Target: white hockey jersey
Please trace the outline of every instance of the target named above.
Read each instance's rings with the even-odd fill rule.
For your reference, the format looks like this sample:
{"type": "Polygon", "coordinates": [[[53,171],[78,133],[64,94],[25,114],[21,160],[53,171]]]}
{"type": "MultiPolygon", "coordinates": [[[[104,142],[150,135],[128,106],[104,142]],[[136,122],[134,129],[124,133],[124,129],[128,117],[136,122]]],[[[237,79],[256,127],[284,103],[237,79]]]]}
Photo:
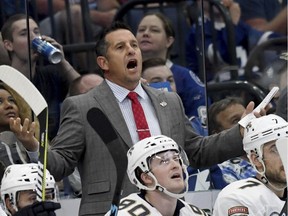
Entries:
{"type": "Polygon", "coordinates": [[[0,205],[0,216],[7,216],[7,215],[3,209],[2,205],[1,207],[0,205]]]}
{"type": "MultiPolygon", "coordinates": [[[[149,204],[146,200],[140,197],[138,193],[133,193],[128,196],[121,199],[119,206],[118,214],[116,215],[121,216],[140,216],[138,215],[145,216],[162,216],[160,212],[155,208],[149,204]]],[[[195,206],[188,204],[182,200],[178,200],[176,210],[174,214],[176,216],[200,216],[200,215],[204,216],[208,215],[207,213],[195,206]]],[[[109,216],[111,212],[107,212],[104,216],[109,216]]]]}
{"type": "Polygon", "coordinates": [[[284,206],[285,202],[278,197],[275,193],[268,188],[260,181],[254,178],[249,178],[241,180],[231,183],[227,186],[219,193],[214,205],[213,216],[244,216],[248,215],[253,216],[269,216],[280,215],[281,210],[284,206]]]}

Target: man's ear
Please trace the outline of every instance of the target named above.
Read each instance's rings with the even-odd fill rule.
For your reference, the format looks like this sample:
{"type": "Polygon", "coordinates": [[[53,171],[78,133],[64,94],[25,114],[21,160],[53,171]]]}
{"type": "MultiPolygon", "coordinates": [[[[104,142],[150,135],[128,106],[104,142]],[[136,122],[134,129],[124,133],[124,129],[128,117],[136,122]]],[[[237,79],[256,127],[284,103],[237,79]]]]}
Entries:
{"type": "Polygon", "coordinates": [[[143,181],[145,185],[149,187],[150,184],[151,186],[154,182],[153,178],[146,173],[141,173],[140,177],[142,181],[143,181]]]}
{"type": "Polygon", "coordinates": [[[252,151],[250,155],[251,162],[252,162],[259,171],[262,171],[263,170],[263,166],[262,161],[256,153],[252,151]]]}
{"type": "Polygon", "coordinates": [[[13,214],[11,215],[15,214],[16,210],[15,212],[14,206],[11,202],[9,197],[6,197],[5,199],[5,203],[6,207],[9,211],[10,212],[13,214]]]}
{"type": "Polygon", "coordinates": [[[3,43],[4,46],[7,51],[13,51],[13,46],[12,42],[8,40],[4,40],[3,43]]]}
{"type": "Polygon", "coordinates": [[[102,56],[98,56],[96,60],[97,60],[97,63],[102,70],[105,71],[109,70],[108,62],[106,58],[107,57],[102,56]]]}

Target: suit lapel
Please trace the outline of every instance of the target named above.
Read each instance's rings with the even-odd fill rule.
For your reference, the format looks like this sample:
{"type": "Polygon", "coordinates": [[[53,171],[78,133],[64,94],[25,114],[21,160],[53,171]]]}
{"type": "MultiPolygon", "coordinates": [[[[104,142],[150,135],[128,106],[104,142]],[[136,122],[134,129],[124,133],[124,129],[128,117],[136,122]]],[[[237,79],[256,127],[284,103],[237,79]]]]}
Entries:
{"type": "Polygon", "coordinates": [[[94,98],[96,101],[98,105],[108,118],[116,130],[123,140],[129,147],[132,146],[132,141],[126,124],[121,111],[114,95],[112,91],[108,85],[104,80],[102,84],[95,88],[94,94],[94,98]]]}
{"type": "Polygon", "coordinates": [[[162,91],[154,89],[150,87],[143,85],[143,87],[146,92],[150,98],[154,107],[156,114],[156,115],[158,119],[162,134],[169,135],[170,133],[170,123],[169,119],[172,119],[168,116],[171,115],[170,109],[170,105],[167,101],[167,99],[165,95],[162,91]]]}
{"type": "MultiPolygon", "coordinates": [[[[128,129],[124,119],[121,111],[114,95],[107,83],[104,81],[102,84],[92,90],[94,93],[94,99],[97,101],[95,106],[99,106],[108,118],[118,133],[126,144],[130,147],[132,146],[132,140],[128,129]]],[[[150,98],[155,110],[158,119],[162,134],[169,135],[170,133],[170,126],[169,115],[171,114],[170,105],[167,101],[164,93],[160,91],[144,85],[142,86],[150,98]]]]}

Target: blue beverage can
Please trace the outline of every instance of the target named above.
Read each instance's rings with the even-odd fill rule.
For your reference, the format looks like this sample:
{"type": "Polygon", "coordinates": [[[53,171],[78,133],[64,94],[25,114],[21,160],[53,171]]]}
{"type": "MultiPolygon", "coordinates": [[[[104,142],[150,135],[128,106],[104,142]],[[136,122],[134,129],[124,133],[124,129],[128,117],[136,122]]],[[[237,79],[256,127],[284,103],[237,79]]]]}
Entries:
{"type": "Polygon", "coordinates": [[[36,51],[42,55],[51,63],[55,64],[60,63],[63,57],[61,51],[54,46],[50,43],[46,41],[41,39],[40,37],[37,37],[32,40],[32,48],[36,51]]]}

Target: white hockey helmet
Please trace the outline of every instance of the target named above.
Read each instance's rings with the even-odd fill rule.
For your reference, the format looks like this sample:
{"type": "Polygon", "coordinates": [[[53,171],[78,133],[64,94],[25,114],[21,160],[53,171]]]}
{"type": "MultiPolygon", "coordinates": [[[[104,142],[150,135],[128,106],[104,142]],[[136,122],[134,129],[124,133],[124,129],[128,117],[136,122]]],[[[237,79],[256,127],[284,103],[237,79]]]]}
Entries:
{"type": "MultiPolygon", "coordinates": [[[[17,205],[17,192],[27,190],[36,190],[36,186],[38,174],[38,165],[34,163],[29,163],[25,164],[15,164],[11,165],[6,168],[2,179],[1,186],[1,198],[3,203],[4,209],[9,216],[11,214],[6,207],[5,203],[5,199],[6,195],[9,195],[10,200],[14,206],[17,212],[18,210],[17,205]]],[[[47,169],[46,174],[46,189],[50,189],[54,196],[53,201],[56,201],[56,184],[53,176],[52,176],[47,169]]]]}
{"type": "Polygon", "coordinates": [[[129,149],[127,153],[128,161],[127,173],[130,180],[132,184],[136,185],[139,189],[148,190],[154,190],[156,189],[161,191],[172,197],[179,198],[183,197],[188,190],[188,178],[187,167],[189,164],[188,159],[185,153],[180,146],[178,146],[176,142],[172,139],[166,136],[162,135],[154,136],[142,140],[138,142],[129,149]],[[183,174],[185,184],[185,188],[182,193],[177,194],[170,192],[164,187],[159,184],[156,178],[149,168],[149,159],[153,156],[159,153],[164,152],[169,150],[173,150],[180,154],[180,162],[182,166],[183,174]],[[153,178],[156,184],[153,188],[145,186],[139,179],[139,176],[137,176],[136,169],[140,169],[142,172],[146,173],[153,178]]]}
{"type": "Polygon", "coordinates": [[[251,120],[249,124],[246,127],[244,131],[244,136],[243,140],[244,148],[250,160],[250,157],[251,151],[254,151],[259,157],[261,160],[263,157],[263,145],[268,142],[282,138],[288,137],[288,123],[282,118],[281,117],[274,114],[268,114],[270,115],[263,116],[259,118],[255,118],[251,120]]]}

